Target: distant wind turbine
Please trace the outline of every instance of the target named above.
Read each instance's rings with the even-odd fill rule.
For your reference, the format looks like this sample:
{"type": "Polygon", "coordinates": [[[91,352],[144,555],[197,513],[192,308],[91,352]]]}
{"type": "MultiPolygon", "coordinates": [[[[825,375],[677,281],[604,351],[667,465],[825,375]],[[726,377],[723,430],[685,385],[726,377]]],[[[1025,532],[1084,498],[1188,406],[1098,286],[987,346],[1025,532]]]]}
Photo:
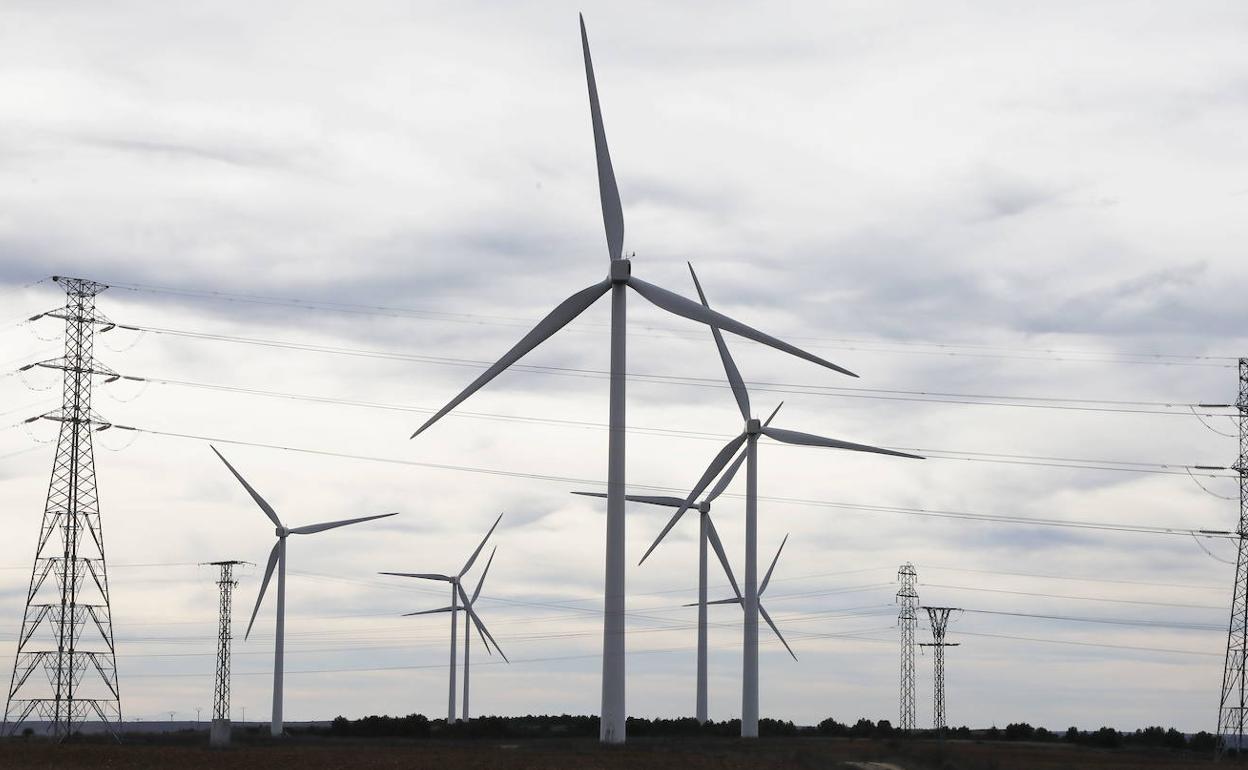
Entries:
{"type": "MultiPolygon", "coordinates": [[[[699,515],[699,527],[698,602],[693,605],[698,607],[695,712],[697,721],[702,725],[708,718],[708,545],[713,549],[737,597],[741,594],[725,551],[710,514],[712,504],[724,491],[735,473],[735,468],[745,460],[741,455],[730,471],[724,473],[705,498],[696,504],[699,515]]],[[[627,501],[675,508],[679,508],[686,502],[681,498],[666,496],[642,495],[625,495],[627,501]]],[[[600,498],[607,498],[605,493],[573,492],[577,495],[600,498]]],[[[778,405],[767,421],[768,425],[779,409],[778,405]]],[[[728,603],[722,601],[709,603],[728,603]]]]}
{"type": "Polygon", "coordinates": [[[625,528],[624,506],[625,466],[626,287],[631,288],[651,303],[668,312],[737,334],[850,376],[852,372],[665,289],[631,275],[631,261],[623,256],[624,223],[620,198],[609,153],[583,16],[580,27],[596,155],[601,204],[610,261],[608,277],[565,299],[514,346],[415,432],[414,438],[587,309],[604,294],[611,292],[610,373],[607,516],[600,740],[609,743],[624,742],[626,719],[625,690],[625,528]]]}
{"type": "MultiPolygon", "coordinates": [[[[501,513],[458,574],[382,572],[378,574],[447,582],[451,584],[451,605],[437,609],[409,613],[405,616],[412,616],[444,612],[449,612],[451,616],[451,629],[447,723],[456,721],[457,623],[458,613],[462,610],[478,629],[488,652],[491,644],[506,661],[506,656],[472,607],[479,595],[494,555],[493,551],[471,597],[462,588],[461,580],[470,570],[503,516],[501,513]]],[[[465,625],[464,693],[463,720],[468,720],[469,636],[471,626],[466,620],[465,625]]]]}
{"type": "Polygon", "coordinates": [[[289,534],[305,535],[349,525],[397,515],[397,512],[288,528],[281,521],[272,506],[256,491],[215,447],[210,447],[217,455],[275,526],[277,540],[270,554],[255,606],[244,638],[248,638],[275,567],[278,572],[276,610],[275,650],[271,731],[272,736],[280,736],[283,731],[282,707],[283,703],[284,630],[286,565],[286,539],[289,534]]]}
{"type": "MultiPolygon", "coordinates": [[[[743,651],[743,666],[741,730],[742,737],[758,737],[758,616],[757,547],[757,443],[760,436],[765,435],[783,443],[834,448],[919,459],[924,459],[916,455],[763,425],[757,418],[751,417],[749,396],[743,380],[719,329],[712,325],[711,329],[728,380],[745,423],[743,432],[728,442],[715,457],[691,492],[643,556],[641,562],[645,561],[672,528],[712,481],[731,464],[725,476],[730,481],[745,458],[747,468],[745,572],[743,651]],[[742,455],[733,460],[744,443],[742,455]]],[[[703,306],[710,308],[691,263],[689,268],[703,306]]]]}

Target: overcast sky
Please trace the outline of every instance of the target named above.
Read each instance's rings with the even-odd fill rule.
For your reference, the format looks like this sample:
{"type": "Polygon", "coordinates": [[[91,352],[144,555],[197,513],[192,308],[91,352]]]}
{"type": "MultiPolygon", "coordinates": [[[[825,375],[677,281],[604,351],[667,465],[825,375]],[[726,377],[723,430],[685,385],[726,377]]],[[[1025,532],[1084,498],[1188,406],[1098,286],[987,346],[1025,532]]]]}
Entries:
{"type": "MultiPolygon", "coordinates": [[[[474,713],[595,713],[598,706],[604,506],[569,494],[606,478],[606,302],[560,333],[510,371],[414,442],[406,437],[565,296],[604,277],[607,265],[575,12],[585,10],[636,275],[688,295],[692,259],[715,306],[862,374],[856,381],[729,336],[759,413],[786,401],[775,425],[933,454],[925,463],[767,444],[760,449],[761,495],[760,518],[761,559],[791,535],[764,601],[801,659],[796,663],[763,631],[762,714],[797,721],[897,718],[896,568],[915,562],[922,602],[967,608],[951,625],[947,707],[951,724],[1214,728],[1234,555],[1229,541],[1160,535],[918,516],[914,509],[1223,531],[1236,525],[1234,480],[1187,477],[1182,465],[1230,465],[1237,449],[1227,416],[1197,419],[1182,405],[1235,400],[1235,356],[1248,350],[1243,244],[1248,240],[1248,11],[1239,3],[469,4],[216,3],[202,12],[165,4],[6,3],[0,12],[0,356],[5,370],[60,354],[58,321],[17,322],[63,299],[45,275],[76,274],[113,284],[98,306],[115,321],[163,331],[113,331],[99,338],[98,357],[121,373],[184,384],[118,382],[97,388],[96,410],[119,424],[213,439],[291,525],[396,510],[400,517],[289,542],[286,718],[445,711],[447,616],[398,617],[446,603],[440,586],[377,576],[377,570],[455,571],[500,511],[499,549],[478,609],[513,662],[507,667],[474,651],[474,713]],[[191,338],[187,332],[402,354],[390,359],[191,338]],[[406,411],[207,389],[203,384],[404,407],[406,411]],[[227,443],[231,440],[454,467],[386,463],[227,443]],[[305,306],[241,301],[240,294],[299,299],[305,306]],[[141,287],[227,293],[214,299],[141,287]]],[[[96,441],[126,719],[211,710],[217,597],[209,559],[265,560],[273,529],[200,439],[106,431],[96,441]]],[[[686,490],[740,421],[707,331],[631,299],[629,371],[629,427],[629,483],[686,490]]],[[[634,566],[668,514],[635,506],[628,512],[629,714],[683,716],[693,710],[696,523],[690,516],[643,567],[634,566]]],[[[52,457],[54,424],[0,429],[0,660],[10,666],[52,457]]],[[[267,718],[273,629],[271,598],[243,642],[259,575],[244,570],[235,605],[234,717],[267,718]]],[[[711,717],[740,714],[740,610],[712,610],[711,717]]],[[[0,427],[58,406],[55,372],[0,376],[0,427]]],[[[743,570],[742,478],[715,510],[736,570],[743,570]]],[[[931,657],[918,658],[919,724],[930,725],[931,657]]]]}

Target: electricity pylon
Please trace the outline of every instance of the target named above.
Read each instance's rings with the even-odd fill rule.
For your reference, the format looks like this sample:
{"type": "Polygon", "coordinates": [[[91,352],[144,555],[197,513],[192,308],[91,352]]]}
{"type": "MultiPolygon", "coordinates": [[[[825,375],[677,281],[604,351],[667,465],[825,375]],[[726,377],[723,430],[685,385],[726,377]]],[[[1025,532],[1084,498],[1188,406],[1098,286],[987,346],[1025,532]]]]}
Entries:
{"type": "Polygon", "coordinates": [[[9,735],[33,717],[43,721],[52,737],[64,741],[89,714],[97,717],[116,738],[120,733],[121,713],[110,599],[91,433],[112,427],[91,409],[92,381],[97,374],[116,380],[117,374],[93,359],[93,342],[97,325],[107,332],[114,325],[95,309],[95,297],[108,286],[86,279],[53,277],[66,291],[65,306],[41,315],[65,320],[64,356],[29,365],[24,370],[37,366],[63,371],[63,407],[27,421],[42,419],[60,422],[58,442],[25,605],[5,711],[4,728],[9,735]],[[45,676],[31,676],[39,669],[45,676]]]}
{"type": "Polygon", "coordinates": [[[915,637],[917,622],[918,595],[916,587],[917,583],[917,574],[912,563],[907,562],[900,567],[898,574],[900,586],[896,596],[899,607],[898,623],[901,631],[900,698],[900,729],[907,732],[915,730],[916,723],[915,662],[915,637]]]}
{"type": "Polygon", "coordinates": [[[1246,695],[1245,660],[1248,655],[1248,359],[1240,358],[1239,363],[1239,392],[1237,401],[1239,433],[1239,457],[1232,469],[1238,472],[1240,511],[1238,529],[1238,552],[1219,710],[1217,753],[1219,757],[1232,747],[1242,754],[1245,723],[1246,695]]]}
{"type": "Polygon", "coordinates": [[[945,639],[948,621],[951,613],[960,609],[948,607],[924,607],[928,614],[933,638],[933,642],[919,644],[921,646],[934,648],[934,685],[933,726],[938,732],[946,729],[945,700],[945,673],[944,648],[959,645],[959,643],[947,643],[945,639]]]}
{"type": "Polygon", "coordinates": [[[234,560],[210,562],[210,565],[219,567],[219,577],[217,583],[219,587],[219,631],[214,696],[213,716],[210,731],[210,746],[224,746],[229,744],[231,729],[229,701],[230,697],[230,670],[232,631],[232,592],[238,581],[233,578],[233,567],[249,562],[234,560]]]}

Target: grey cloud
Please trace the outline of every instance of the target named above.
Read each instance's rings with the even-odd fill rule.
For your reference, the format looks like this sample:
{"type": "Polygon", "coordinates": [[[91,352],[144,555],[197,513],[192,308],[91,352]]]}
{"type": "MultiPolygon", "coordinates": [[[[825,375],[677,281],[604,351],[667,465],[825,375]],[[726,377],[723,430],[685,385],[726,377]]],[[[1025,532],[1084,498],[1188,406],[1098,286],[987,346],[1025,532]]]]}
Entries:
{"type": "Polygon", "coordinates": [[[299,166],[289,154],[270,149],[239,144],[232,145],[180,142],[175,140],[118,136],[78,134],[73,138],[87,145],[104,149],[125,152],[146,154],[173,159],[183,159],[215,162],[247,169],[270,169],[291,170],[299,166]]]}

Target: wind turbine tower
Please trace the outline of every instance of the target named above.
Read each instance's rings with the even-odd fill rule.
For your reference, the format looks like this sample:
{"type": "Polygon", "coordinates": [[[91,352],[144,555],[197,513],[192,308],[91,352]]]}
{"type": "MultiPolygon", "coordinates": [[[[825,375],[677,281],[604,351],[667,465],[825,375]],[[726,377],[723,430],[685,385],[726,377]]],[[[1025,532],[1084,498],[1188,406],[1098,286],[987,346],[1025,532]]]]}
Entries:
{"type": "Polygon", "coordinates": [[[28,420],[46,419],[60,423],[58,441],[25,606],[5,710],[3,733],[12,734],[31,717],[44,721],[54,739],[65,740],[87,716],[96,716],[115,737],[119,736],[121,717],[110,595],[93,449],[93,433],[112,426],[92,410],[92,383],[97,375],[117,380],[117,373],[93,360],[94,333],[111,330],[115,325],[95,309],[97,295],[109,287],[87,279],[52,277],[67,292],[64,307],[38,315],[62,319],[65,323],[63,356],[23,367],[23,371],[36,366],[63,371],[62,408],[28,420]]]}
{"type": "Polygon", "coordinates": [[[210,729],[210,745],[216,747],[229,745],[231,734],[230,709],[230,673],[232,630],[232,592],[238,581],[233,576],[233,566],[249,563],[244,561],[229,560],[208,563],[219,568],[219,576],[217,582],[219,589],[219,631],[214,693],[213,717],[210,729]]]}
{"type": "Polygon", "coordinates": [[[898,574],[900,585],[897,595],[899,610],[898,622],[901,634],[900,699],[900,729],[907,732],[914,731],[916,723],[915,652],[918,601],[917,584],[917,574],[913,564],[908,562],[900,567],[898,574]]]}
{"type": "Polygon", "coordinates": [[[945,607],[924,607],[928,614],[933,638],[932,643],[923,643],[919,645],[934,648],[934,688],[933,727],[938,731],[943,731],[947,727],[945,711],[945,671],[944,648],[959,645],[959,643],[950,643],[945,641],[947,626],[951,613],[962,610],[957,608],[945,607]]]}

